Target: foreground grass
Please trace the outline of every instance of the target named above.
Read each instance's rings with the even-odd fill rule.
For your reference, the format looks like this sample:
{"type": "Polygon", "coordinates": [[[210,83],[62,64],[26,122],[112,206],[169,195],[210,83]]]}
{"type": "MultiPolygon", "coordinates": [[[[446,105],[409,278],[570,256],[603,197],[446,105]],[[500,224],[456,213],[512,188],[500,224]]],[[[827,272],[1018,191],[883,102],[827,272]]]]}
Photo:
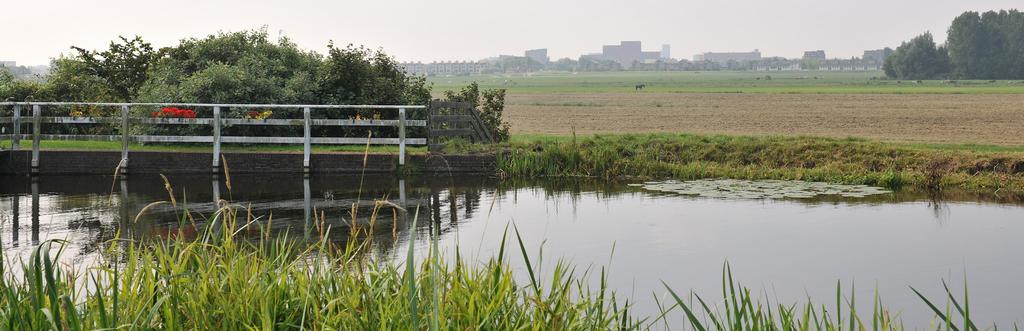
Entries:
{"type": "Polygon", "coordinates": [[[598,135],[583,137],[521,137],[502,145],[487,147],[454,143],[447,147],[451,153],[495,153],[501,175],[509,177],[576,176],[611,178],[698,179],[702,178],[785,179],[873,185],[891,188],[908,187],[926,189],[954,188],[1012,194],[1024,194],[1024,151],[1018,148],[994,147],[981,148],[969,145],[910,145],[876,142],[859,139],[839,139],[808,137],[757,137],[677,134],[648,134],[644,135],[598,135]]]}
{"type": "MultiPolygon", "coordinates": [[[[368,241],[338,247],[325,240],[311,244],[266,237],[254,242],[237,240],[232,235],[243,229],[233,222],[235,210],[227,207],[213,216],[212,224],[219,224],[201,238],[149,242],[115,243],[100,262],[84,273],[75,273],[55,262],[60,254],[59,241],[49,241],[39,246],[28,261],[20,262],[21,270],[10,272],[8,264],[0,264],[0,330],[183,329],[239,330],[244,329],[282,330],[287,329],[383,329],[387,330],[442,329],[487,329],[496,330],[543,329],[587,330],[642,327],[606,288],[590,290],[585,274],[561,264],[549,277],[547,285],[532,278],[529,287],[516,282],[504,252],[481,265],[469,265],[459,259],[453,264],[441,260],[435,243],[418,265],[414,244],[410,245],[404,265],[375,259],[365,252],[368,241]]],[[[373,235],[353,229],[353,238],[373,235]]],[[[408,240],[416,242],[416,230],[412,230],[408,240]]]]}

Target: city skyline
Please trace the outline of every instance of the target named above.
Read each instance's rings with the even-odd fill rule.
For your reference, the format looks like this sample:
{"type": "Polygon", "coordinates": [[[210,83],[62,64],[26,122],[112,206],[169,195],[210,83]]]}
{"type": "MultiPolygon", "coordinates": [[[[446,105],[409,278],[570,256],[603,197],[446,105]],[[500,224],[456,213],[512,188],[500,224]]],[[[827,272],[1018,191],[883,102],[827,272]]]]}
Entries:
{"type": "Polygon", "coordinates": [[[300,1],[281,5],[268,1],[225,1],[213,3],[191,0],[170,3],[139,4],[125,0],[111,0],[102,5],[64,0],[7,3],[9,26],[32,27],[0,33],[0,59],[31,65],[47,64],[50,58],[69,53],[71,45],[92,49],[103,48],[119,35],[139,35],[157,47],[170,46],[182,39],[205,36],[220,31],[255,29],[265,26],[272,36],[285,35],[302,48],[323,53],[330,40],[341,46],[350,43],[380,49],[402,61],[477,60],[502,54],[520,54],[527,49],[548,48],[551,60],[598,52],[601,46],[620,40],[637,40],[653,47],[671,43],[673,58],[685,59],[704,52],[746,52],[757,48],[765,55],[799,59],[805,50],[827,49],[831,59],[860,56],[864,50],[898,46],[901,42],[929,30],[941,43],[945,38],[945,31],[953,17],[966,10],[1011,9],[1020,3],[1005,0],[884,2],[879,0],[866,0],[855,5],[796,0],[769,3],[737,1],[717,4],[702,2],[645,0],[624,7],[613,2],[589,2],[587,7],[576,1],[553,3],[530,0],[495,10],[492,5],[464,0],[448,0],[425,3],[410,1],[388,1],[348,3],[321,1],[300,1]],[[351,12],[370,13],[356,16],[351,12]]]}

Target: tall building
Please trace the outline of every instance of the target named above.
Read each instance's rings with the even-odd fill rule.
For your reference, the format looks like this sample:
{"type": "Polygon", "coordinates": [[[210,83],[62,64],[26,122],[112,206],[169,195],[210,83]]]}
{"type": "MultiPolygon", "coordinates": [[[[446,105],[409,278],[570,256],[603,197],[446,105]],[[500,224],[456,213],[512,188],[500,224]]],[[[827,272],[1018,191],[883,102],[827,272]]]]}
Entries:
{"type": "Polygon", "coordinates": [[[547,48],[542,49],[537,49],[529,50],[525,51],[525,57],[542,64],[546,64],[550,62],[547,52],[547,48]]]}
{"type": "Polygon", "coordinates": [[[603,45],[601,54],[594,54],[590,56],[597,59],[615,61],[627,69],[635,63],[655,62],[663,58],[667,50],[668,45],[664,45],[661,51],[643,51],[641,41],[622,41],[617,45],[603,45]]]}
{"type": "Polygon", "coordinates": [[[719,63],[726,63],[732,61],[740,62],[757,61],[762,59],[760,51],[755,49],[753,52],[708,52],[700,54],[694,56],[694,61],[703,61],[719,63]]]}
{"type": "Polygon", "coordinates": [[[894,51],[893,49],[886,47],[888,48],[873,50],[865,50],[862,56],[863,60],[881,64],[885,62],[886,58],[891,55],[894,51]]]}
{"type": "Polygon", "coordinates": [[[661,59],[666,60],[671,59],[671,55],[670,46],[669,44],[663,44],[662,47],[660,57],[661,59]]]}
{"type": "Polygon", "coordinates": [[[827,59],[826,55],[824,50],[817,50],[813,51],[805,51],[802,58],[803,60],[824,61],[827,59]]]}

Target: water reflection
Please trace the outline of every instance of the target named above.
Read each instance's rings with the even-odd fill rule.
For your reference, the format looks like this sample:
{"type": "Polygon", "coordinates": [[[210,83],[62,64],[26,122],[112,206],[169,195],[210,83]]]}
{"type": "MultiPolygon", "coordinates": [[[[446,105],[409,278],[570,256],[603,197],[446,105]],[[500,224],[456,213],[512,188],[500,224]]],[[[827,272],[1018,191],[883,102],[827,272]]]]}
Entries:
{"type": "MultiPolygon", "coordinates": [[[[331,226],[331,240],[342,242],[347,239],[347,230],[351,222],[368,225],[376,200],[385,200],[400,208],[383,207],[377,220],[378,227],[390,227],[395,231],[378,231],[379,235],[401,237],[399,233],[418,210],[422,227],[442,234],[457,228],[461,219],[472,219],[480,212],[489,213],[499,201],[507,198],[516,205],[522,192],[540,192],[546,200],[561,200],[567,204],[575,221],[577,204],[584,199],[614,199],[622,195],[637,194],[654,198],[675,196],[669,193],[645,192],[624,182],[589,180],[501,181],[485,177],[445,177],[399,178],[388,176],[321,176],[312,178],[297,176],[233,176],[233,187],[221,176],[168,176],[180,207],[166,204],[148,208],[143,215],[138,215],[149,203],[170,199],[160,176],[136,175],[117,179],[108,176],[44,177],[3,177],[0,192],[9,203],[9,223],[2,226],[11,239],[2,243],[7,248],[39,245],[41,239],[74,239],[80,254],[87,254],[118,233],[127,238],[138,238],[176,236],[181,229],[185,235],[196,235],[195,227],[182,222],[185,209],[201,228],[223,203],[231,202],[271,224],[273,233],[301,233],[304,240],[312,240],[331,226]],[[29,240],[24,239],[23,221],[29,221],[29,240]],[[487,206],[480,206],[484,195],[492,197],[487,206]],[[26,204],[30,215],[23,215],[26,204]]],[[[904,191],[898,193],[852,199],[828,196],[786,201],[808,206],[881,205],[905,202],[924,201],[939,224],[946,222],[952,217],[948,204],[960,202],[1002,204],[1018,204],[1016,197],[957,192],[932,193],[904,191]]],[[[563,208],[562,203],[544,207],[563,208]]],[[[676,198],[698,200],[704,198],[676,198]]]]}
{"type": "Polygon", "coordinates": [[[858,297],[872,298],[875,283],[887,302],[903,311],[905,317],[927,320],[929,313],[905,287],[912,284],[930,297],[942,297],[940,278],[961,285],[964,271],[971,275],[971,300],[981,319],[1009,326],[1024,308],[1018,298],[1024,293],[1024,264],[1018,255],[1024,248],[1024,210],[1015,197],[958,192],[904,192],[853,199],[824,196],[798,200],[722,200],[646,192],[617,181],[584,180],[500,181],[485,177],[427,177],[401,178],[386,176],[232,176],[230,186],[224,177],[169,175],[179,208],[166,204],[150,208],[135,220],[143,208],[155,201],[170,200],[160,176],[133,175],[119,180],[109,176],[81,177],[0,177],[0,237],[6,253],[25,257],[42,239],[67,239],[72,262],[87,259],[114,236],[141,240],[158,237],[195,236],[225,200],[239,206],[244,219],[250,209],[260,227],[235,228],[244,235],[259,236],[261,227],[276,235],[287,233],[295,240],[315,241],[322,237],[344,244],[351,224],[369,225],[377,200],[393,203],[378,209],[372,250],[384,256],[398,256],[409,245],[426,246],[426,242],[407,242],[409,227],[414,216],[420,229],[441,234],[441,247],[479,261],[494,255],[505,225],[515,222],[531,255],[543,247],[546,264],[564,258],[581,267],[606,265],[613,274],[609,284],[631,298],[639,312],[653,312],[646,297],[664,290],[660,282],[713,295],[718,289],[721,263],[729,259],[740,278],[755,289],[769,289],[784,301],[797,301],[809,296],[834,301],[835,280],[857,280],[858,297]],[[186,209],[195,217],[196,226],[182,213],[186,209]],[[614,246],[616,258],[608,261],[614,246]]]}

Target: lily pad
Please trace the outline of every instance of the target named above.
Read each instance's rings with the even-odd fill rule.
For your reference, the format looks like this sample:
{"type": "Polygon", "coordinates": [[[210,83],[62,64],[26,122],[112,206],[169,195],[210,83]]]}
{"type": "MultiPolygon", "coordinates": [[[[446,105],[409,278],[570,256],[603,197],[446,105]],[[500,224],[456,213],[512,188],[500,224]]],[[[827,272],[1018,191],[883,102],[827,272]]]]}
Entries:
{"type": "Polygon", "coordinates": [[[820,196],[836,196],[852,198],[861,198],[873,195],[885,194],[891,192],[882,188],[863,185],[848,185],[817,182],[782,180],[762,180],[756,181],[728,179],[707,179],[703,180],[683,181],[672,180],[629,185],[650,191],[666,192],[698,197],[740,199],[805,199],[820,196]]]}

